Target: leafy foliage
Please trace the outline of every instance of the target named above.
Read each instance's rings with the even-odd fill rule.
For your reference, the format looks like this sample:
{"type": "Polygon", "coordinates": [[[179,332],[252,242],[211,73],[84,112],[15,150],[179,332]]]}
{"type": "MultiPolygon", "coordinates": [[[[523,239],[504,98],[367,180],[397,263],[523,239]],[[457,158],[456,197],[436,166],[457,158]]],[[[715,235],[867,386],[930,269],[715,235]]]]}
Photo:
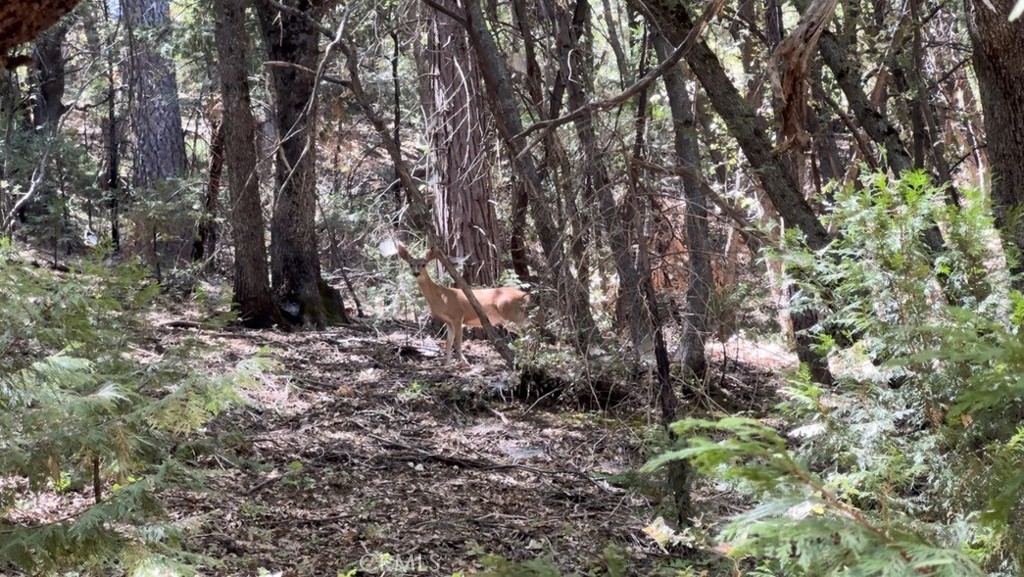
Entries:
{"type": "Polygon", "coordinates": [[[800,373],[783,392],[781,409],[792,425],[786,434],[755,420],[734,417],[717,421],[685,420],[673,426],[689,446],[663,454],[647,466],[653,469],[671,460],[686,459],[705,474],[720,478],[759,503],[752,510],[735,518],[721,534],[734,556],[748,558],[759,568],[753,574],[817,575],[976,575],[1021,569],[1022,554],[1017,520],[1022,483],[1020,407],[1024,353],[1018,333],[1021,296],[1009,290],[1007,280],[991,274],[993,229],[982,197],[972,193],[962,209],[943,207],[943,192],[920,173],[910,173],[897,180],[876,173],[855,187],[836,192],[828,220],[840,234],[825,251],[793,250],[777,255],[800,290],[793,305],[825,312],[818,330],[820,343],[845,369],[839,386],[825,390],[800,373]],[[934,226],[942,227],[947,244],[939,255],[928,249],[925,237],[934,226]]]}
{"type": "Polygon", "coordinates": [[[918,523],[912,518],[894,515],[879,517],[853,506],[844,487],[813,472],[787,446],[787,440],[771,428],[755,420],[733,417],[717,421],[685,420],[673,425],[678,435],[690,439],[689,447],[666,453],[649,463],[647,468],[654,468],[674,459],[687,459],[703,472],[731,481],[762,500],[759,506],[733,519],[722,536],[731,543],[731,554],[738,556],[754,555],[763,559],[762,566],[787,575],[907,575],[920,573],[967,576],[983,574],[964,553],[931,544],[914,531],[918,523]]]}
{"type": "Polygon", "coordinates": [[[212,377],[194,365],[200,358],[189,345],[154,355],[136,348],[146,309],[157,289],[132,268],[121,268],[114,272],[91,270],[82,276],[59,278],[21,262],[7,249],[0,260],[0,290],[7,297],[0,302],[0,315],[9,321],[0,334],[0,568],[37,572],[108,567],[112,562],[128,570],[175,562],[178,530],[165,520],[158,493],[172,487],[199,487],[198,478],[186,463],[193,455],[190,437],[212,417],[239,399],[235,388],[245,383],[259,367],[247,365],[232,375],[212,377]],[[41,522],[22,518],[20,502],[36,497],[72,499],[87,486],[102,493],[88,495],[90,502],[101,496],[99,503],[62,506],[60,516],[41,522]]]}

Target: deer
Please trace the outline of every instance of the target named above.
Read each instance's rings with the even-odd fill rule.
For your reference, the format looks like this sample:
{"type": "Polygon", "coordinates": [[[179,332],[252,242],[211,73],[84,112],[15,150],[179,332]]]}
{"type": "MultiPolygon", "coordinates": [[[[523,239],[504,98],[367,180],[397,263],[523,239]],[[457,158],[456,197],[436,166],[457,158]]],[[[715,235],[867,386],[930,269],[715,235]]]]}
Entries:
{"type": "MultiPolygon", "coordinates": [[[[462,352],[463,326],[478,327],[482,326],[481,322],[466,296],[461,290],[437,285],[428,273],[427,264],[438,256],[436,249],[432,247],[422,259],[412,257],[404,245],[398,244],[397,249],[399,256],[408,263],[433,317],[445,323],[447,331],[447,338],[445,346],[445,363],[450,362],[453,350],[455,355],[460,363],[469,365],[462,352]]],[[[526,308],[529,302],[529,295],[519,289],[510,287],[472,289],[472,293],[481,306],[491,325],[501,325],[508,322],[521,323],[526,319],[526,308]]]]}

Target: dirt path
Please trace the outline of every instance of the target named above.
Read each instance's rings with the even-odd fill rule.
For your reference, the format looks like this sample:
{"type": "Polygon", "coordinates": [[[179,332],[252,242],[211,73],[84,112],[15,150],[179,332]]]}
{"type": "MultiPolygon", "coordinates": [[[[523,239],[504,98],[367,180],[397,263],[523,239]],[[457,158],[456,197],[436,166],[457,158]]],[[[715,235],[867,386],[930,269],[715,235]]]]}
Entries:
{"type": "Polygon", "coordinates": [[[263,346],[284,365],[277,376],[271,375],[249,394],[255,405],[222,416],[211,432],[236,447],[243,460],[235,463],[209,459],[212,493],[175,495],[169,504],[173,515],[192,529],[186,547],[223,563],[205,570],[215,575],[255,575],[259,570],[295,575],[338,576],[358,568],[356,575],[449,575],[460,570],[469,575],[483,568],[490,554],[518,560],[548,555],[564,569],[584,572],[602,564],[602,552],[610,545],[628,555],[639,570],[665,555],[640,529],[650,521],[652,507],[645,498],[598,480],[599,475],[623,473],[641,463],[636,429],[597,415],[533,408],[511,400],[507,374],[485,342],[466,343],[472,368],[444,368],[437,359],[424,357],[422,347],[437,342],[415,334],[415,326],[390,323],[314,333],[290,334],[232,332],[208,337],[222,345],[226,363],[252,357],[263,346]]]}

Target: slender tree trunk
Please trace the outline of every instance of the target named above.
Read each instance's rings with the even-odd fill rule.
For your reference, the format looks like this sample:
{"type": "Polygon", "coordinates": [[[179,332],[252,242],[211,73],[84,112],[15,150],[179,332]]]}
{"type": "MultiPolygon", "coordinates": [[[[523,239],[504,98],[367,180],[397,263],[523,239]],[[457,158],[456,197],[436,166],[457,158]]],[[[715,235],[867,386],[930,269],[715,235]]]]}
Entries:
{"type": "MultiPolygon", "coordinates": [[[[525,74],[524,81],[527,91],[527,103],[536,118],[549,118],[544,109],[545,102],[541,67],[538,61],[535,37],[538,33],[537,23],[533,15],[539,3],[533,3],[528,6],[524,0],[512,0],[512,12],[515,26],[522,40],[522,53],[525,58],[525,74]]],[[[526,243],[526,230],[529,207],[529,191],[524,181],[520,178],[513,181],[513,200],[510,236],[510,250],[513,267],[518,277],[525,282],[534,282],[529,272],[526,243]]],[[[543,142],[544,158],[551,159],[555,141],[548,135],[543,142]]],[[[540,180],[544,180],[548,169],[547,162],[542,160],[538,168],[540,180]]],[[[555,97],[553,94],[551,106],[554,106],[555,97]]]]}
{"type": "MultiPolygon", "coordinates": [[[[95,36],[95,27],[89,24],[99,24],[87,21],[87,34],[96,56],[105,55],[106,113],[103,123],[105,174],[103,178],[103,186],[109,211],[111,248],[114,254],[118,254],[121,249],[120,204],[121,124],[121,120],[117,115],[117,106],[118,86],[115,73],[115,56],[112,51],[103,51],[98,37],[95,36]]],[[[103,3],[103,12],[105,23],[110,26],[111,19],[107,3],[103,3]]]]}
{"type": "MultiPolygon", "coordinates": [[[[823,248],[829,240],[829,236],[814,210],[798,188],[790,166],[774,152],[771,142],[765,131],[765,123],[741,97],[715,54],[705,41],[698,41],[685,59],[697,77],[715,111],[722,117],[731,135],[737,140],[749,163],[758,168],[756,172],[762,186],[778,212],[790,224],[803,232],[809,246],[815,249],[823,248]]],[[[687,7],[665,0],[642,0],[655,19],[654,25],[661,26],[667,39],[674,44],[680,44],[693,25],[692,17],[687,7]]]]}
{"type": "Polygon", "coordinates": [[[841,38],[826,30],[819,40],[819,52],[824,63],[831,71],[861,128],[880,146],[886,150],[885,159],[893,172],[899,174],[913,167],[913,160],[900,136],[900,132],[872,102],[868,96],[858,63],[849,54],[846,45],[841,38]]]}
{"type": "Polygon", "coordinates": [[[210,145],[210,155],[207,186],[202,215],[198,224],[196,234],[194,239],[191,258],[193,262],[199,262],[215,254],[218,237],[218,229],[216,221],[219,208],[219,199],[224,161],[225,124],[222,119],[217,121],[213,131],[213,138],[210,145]]]}
{"type": "MultiPolygon", "coordinates": [[[[695,385],[702,386],[706,372],[705,340],[707,333],[707,319],[712,279],[711,251],[708,241],[709,236],[708,221],[709,214],[708,203],[699,182],[692,178],[683,178],[683,194],[686,202],[685,223],[688,252],[686,307],[685,323],[678,350],[680,359],[689,374],[687,376],[695,385]]],[[[698,171],[700,161],[693,107],[680,64],[666,72],[663,78],[668,95],[672,115],[675,153],[679,163],[698,171]]],[[[655,46],[660,59],[665,59],[672,48],[665,39],[658,34],[655,41],[655,46]]]]}
{"type": "MultiPolygon", "coordinates": [[[[650,247],[645,235],[640,235],[635,263],[642,303],[652,326],[652,341],[658,387],[658,399],[662,423],[670,439],[677,440],[669,425],[677,420],[679,403],[671,373],[670,360],[664,336],[662,316],[654,283],[648,254],[650,247]]],[[[671,492],[675,505],[676,521],[681,526],[691,524],[692,508],[692,488],[695,477],[694,469],[687,460],[676,460],[665,467],[666,485],[671,492]]],[[[644,191],[644,184],[636,170],[631,168],[629,172],[630,180],[630,193],[623,203],[623,225],[640,222],[641,195],[644,191]]],[[[637,98],[638,103],[635,121],[636,129],[632,156],[637,162],[644,159],[645,149],[648,101],[648,89],[643,89],[637,98]]],[[[638,69],[638,76],[647,74],[646,56],[650,51],[649,42],[653,40],[659,58],[664,58],[656,33],[648,32],[645,26],[645,37],[641,44],[641,63],[638,69]]],[[[667,81],[668,75],[679,72],[677,67],[666,73],[666,85],[671,100],[674,90],[680,89],[685,93],[685,86],[671,85],[667,81]]]]}
{"type": "MultiPolygon", "coordinates": [[[[819,105],[817,109],[817,115],[810,119],[809,130],[813,133],[818,135],[815,141],[816,151],[815,160],[817,164],[817,173],[819,180],[819,190],[827,181],[842,181],[846,171],[846,165],[840,157],[840,153],[836,135],[841,133],[842,125],[829,114],[826,109],[819,105]]],[[[811,81],[815,100],[820,103],[825,102],[822,96],[825,92],[822,83],[821,65],[818,65],[811,81]]]]}
{"type": "Polygon", "coordinates": [[[513,182],[512,201],[512,211],[510,221],[509,246],[512,265],[517,278],[522,282],[532,282],[532,277],[529,270],[527,255],[526,231],[529,197],[525,185],[518,179],[513,182]]]}
{"type": "MultiPolygon", "coordinates": [[[[23,126],[26,133],[34,129],[44,147],[54,146],[58,123],[66,108],[62,101],[65,91],[65,67],[63,47],[70,24],[64,22],[40,34],[33,48],[32,96],[28,105],[31,112],[31,124],[23,126]]],[[[24,202],[18,213],[18,220],[42,226],[44,221],[50,226],[56,227],[53,231],[53,237],[65,237],[60,220],[52,211],[58,203],[57,191],[53,183],[55,178],[46,178],[31,198],[24,202]]],[[[56,155],[47,162],[48,169],[57,174],[62,159],[56,155]]]]}
{"type": "Polygon", "coordinates": [[[231,201],[230,216],[233,228],[234,254],[234,300],[243,324],[250,327],[269,327],[277,318],[277,311],[271,299],[265,240],[265,227],[260,197],[256,147],[256,123],[252,112],[246,62],[249,46],[245,28],[245,0],[214,0],[218,58],[221,86],[221,96],[224,109],[222,125],[231,201]]]}
{"type": "MultiPolygon", "coordinates": [[[[898,175],[908,170],[924,167],[924,158],[929,139],[925,129],[927,109],[922,107],[929,104],[919,95],[911,98],[911,130],[915,143],[913,154],[909,151],[902,138],[900,129],[888,119],[881,108],[873,103],[864,88],[864,82],[858,62],[849,54],[855,28],[851,23],[851,30],[847,34],[838,36],[829,31],[823,33],[819,42],[819,52],[825,65],[830,69],[860,126],[879,147],[885,150],[884,160],[891,171],[898,175]]],[[[933,254],[941,251],[943,244],[941,233],[936,226],[926,231],[926,241],[933,254]]],[[[949,170],[944,161],[937,158],[936,164],[940,181],[945,182],[949,174],[949,170]]],[[[894,71],[898,83],[902,81],[905,89],[913,88],[904,81],[902,66],[894,71]]],[[[919,55],[912,54],[911,69],[919,65],[919,55]]],[[[916,26],[913,27],[912,43],[920,43],[916,26]]],[[[798,7],[803,9],[807,1],[799,0],[798,7]]],[[[912,76],[920,75],[921,70],[913,70],[912,76]]],[[[898,34],[894,42],[901,41],[902,34],[898,34]]],[[[855,17],[851,14],[847,14],[847,20],[855,17]]],[[[912,47],[914,53],[920,48],[912,47]]]]}

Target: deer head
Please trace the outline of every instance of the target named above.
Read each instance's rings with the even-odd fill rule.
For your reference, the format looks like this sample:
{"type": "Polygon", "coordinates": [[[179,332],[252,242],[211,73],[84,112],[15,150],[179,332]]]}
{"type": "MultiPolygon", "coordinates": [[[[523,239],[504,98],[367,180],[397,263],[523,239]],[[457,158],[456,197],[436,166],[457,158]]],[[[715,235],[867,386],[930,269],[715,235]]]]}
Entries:
{"type": "Polygon", "coordinates": [[[397,249],[399,256],[409,264],[414,277],[418,278],[422,275],[428,275],[426,265],[437,257],[436,249],[431,248],[423,258],[413,258],[403,244],[397,244],[397,249]]]}

